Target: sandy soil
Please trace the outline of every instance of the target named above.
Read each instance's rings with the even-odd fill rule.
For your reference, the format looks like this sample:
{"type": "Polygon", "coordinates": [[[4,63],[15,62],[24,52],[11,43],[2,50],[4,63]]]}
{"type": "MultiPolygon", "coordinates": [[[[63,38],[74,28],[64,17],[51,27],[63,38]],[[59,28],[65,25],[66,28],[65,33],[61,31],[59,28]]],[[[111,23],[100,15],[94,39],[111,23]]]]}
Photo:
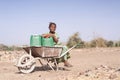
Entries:
{"type": "Polygon", "coordinates": [[[64,67],[63,63],[60,63],[59,67],[63,69],[61,69],[58,71],[47,70],[43,70],[40,64],[37,61],[36,67],[34,72],[27,74],[20,73],[18,69],[14,66],[14,62],[15,62],[17,57],[19,57],[19,55],[24,54],[21,50],[21,52],[17,52],[17,55],[16,52],[11,52],[4,54],[5,53],[1,51],[0,54],[1,55],[0,60],[0,80],[120,80],[120,48],[93,48],[91,49],[75,49],[70,52],[71,54],[71,59],[69,61],[73,66],[72,68],[68,68],[64,67]]]}

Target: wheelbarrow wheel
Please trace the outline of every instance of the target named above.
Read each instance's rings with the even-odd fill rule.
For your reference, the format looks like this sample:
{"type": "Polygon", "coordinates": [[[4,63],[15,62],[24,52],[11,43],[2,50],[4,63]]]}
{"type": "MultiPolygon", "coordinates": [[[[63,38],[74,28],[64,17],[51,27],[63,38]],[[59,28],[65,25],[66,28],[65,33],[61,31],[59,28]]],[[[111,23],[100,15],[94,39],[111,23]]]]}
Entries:
{"type": "Polygon", "coordinates": [[[26,54],[21,57],[20,58],[18,62],[20,66],[18,66],[19,71],[23,73],[30,73],[34,70],[35,66],[34,56],[33,58],[31,55],[26,54]]]}

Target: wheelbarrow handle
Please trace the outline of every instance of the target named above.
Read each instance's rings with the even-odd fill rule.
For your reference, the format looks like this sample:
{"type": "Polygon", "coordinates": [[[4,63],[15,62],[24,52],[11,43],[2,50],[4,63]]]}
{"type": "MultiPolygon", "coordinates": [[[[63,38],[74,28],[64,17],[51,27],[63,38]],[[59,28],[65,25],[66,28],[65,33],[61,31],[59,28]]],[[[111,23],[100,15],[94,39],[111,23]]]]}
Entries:
{"type": "Polygon", "coordinates": [[[61,55],[60,55],[59,59],[60,58],[62,57],[74,48],[79,44],[77,44],[75,45],[66,51],[61,55]]]}

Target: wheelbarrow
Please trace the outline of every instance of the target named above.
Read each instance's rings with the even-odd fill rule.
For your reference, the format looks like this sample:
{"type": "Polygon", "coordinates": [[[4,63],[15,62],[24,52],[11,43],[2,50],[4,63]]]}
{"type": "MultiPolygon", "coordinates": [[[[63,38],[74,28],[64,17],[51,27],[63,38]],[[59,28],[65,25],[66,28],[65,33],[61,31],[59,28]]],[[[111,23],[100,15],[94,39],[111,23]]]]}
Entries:
{"type": "Polygon", "coordinates": [[[36,60],[38,60],[43,67],[44,63],[43,64],[42,59],[46,61],[46,65],[50,67],[51,70],[57,71],[58,69],[58,64],[57,59],[61,58],[65,55],[75,47],[78,45],[75,45],[69,49],[63,53],[62,54],[63,48],[64,47],[43,47],[45,46],[39,47],[26,47],[22,48],[28,53],[23,55],[17,60],[17,63],[15,65],[18,69],[20,72],[25,73],[29,73],[33,72],[35,68],[36,60]],[[51,65],[54,64],[54,66],[51,65]]]}

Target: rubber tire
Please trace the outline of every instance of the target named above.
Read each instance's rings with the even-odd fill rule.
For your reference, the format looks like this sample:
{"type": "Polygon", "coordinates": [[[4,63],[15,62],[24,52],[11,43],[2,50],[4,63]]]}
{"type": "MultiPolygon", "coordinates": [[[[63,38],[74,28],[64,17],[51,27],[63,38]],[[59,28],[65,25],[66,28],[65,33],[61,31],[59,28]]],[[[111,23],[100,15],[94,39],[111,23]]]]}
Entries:
{"type": "Polygon", "coordinates": [[[18,61],[20,65],[24,65],[26,63],[31,59],[33,59],[32,64],[28,65],[28,66],[22,67],[18,67],[18,70],[21,72],[27,74],[25,73],[29,73],[33,72],[33,71],[35,68],[35,64],[34,57],[31,56],[27,54],[24,54],[24,55],[20,57],[18,61]],[[26,61],[23,63],[21,62],[26,61]],[[27,61],[24,60],[27,59],[27,61]],[[28,67],[29,65],[29,68],[28,67]]]}

